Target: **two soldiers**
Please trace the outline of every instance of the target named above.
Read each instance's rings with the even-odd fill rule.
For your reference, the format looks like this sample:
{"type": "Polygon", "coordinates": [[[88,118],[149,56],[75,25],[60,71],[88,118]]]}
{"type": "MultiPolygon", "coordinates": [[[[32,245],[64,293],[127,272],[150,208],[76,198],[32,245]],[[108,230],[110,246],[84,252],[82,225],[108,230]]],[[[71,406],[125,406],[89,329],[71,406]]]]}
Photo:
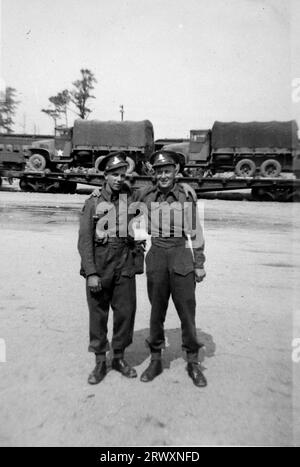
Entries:
{"type": "Polygon", "coordinates": [[[136,302],[135,275],[137,271],[135,263],[142,246],[136,243],[127,230],[132,214],[120,221],[120,217],[113,235],[95,227],[95,209],[103,200],[112,202],[118,211],[120,208],[120,194],[126,193],[128,206],[133,202],[139,202],[139,209],[146,217],[148,232],[151,236],[151,248],[146,257],[146,265],[148,296],[151,304],[150,333],[147,341],[151,354],[151,363],[141,376],[141,381],[150,382],[163,371],[162,358],[162,350],[165,346],[164,325],[170,295],[171,295],[181,322],[182,334],[182,348],[187,354],[187,371],[196,386],[201,387],[207,384],[198,362],[198,351],[201,346],[197,340],[195,320],[195,283],[203,280],[205,276],[204,263],[204,242],[198,215],[196,202],[188,195],[192,192],[187,185],[177,183],[176,179],[179,156],[171,151],[161,151],[153,154],[150,161],[155,171],[156,185],[132,193],[124,181],[126,172],[126,162],[124,156],[119,153],[108,155],[102,162],[102,166],[105,170],[106,183],[98,197],[88,199],[81,217],[79,240],[79,251],[81,255],[84,273],[87,278],[87,298],[90,311],[90,350],[96,354],[96,366],[89,378],[91,385],[100,382],[106,374],[105,354],[108,348],[107,336],[107,320],[109,304],[114,312],[114,326],[112,344],[114,355],[112,367],[127,377],[135,377],[137,372],[124,361],[124,350],[132,341],[136,302]],[[123,231],[125,222],[127,235],[121,238],[119,234],[121,221],[123,231]],[[191,239],[192,248],[187,246],[188,235],[191,239]],[[165,222],[164,210],[169,221],[165,222]]]}

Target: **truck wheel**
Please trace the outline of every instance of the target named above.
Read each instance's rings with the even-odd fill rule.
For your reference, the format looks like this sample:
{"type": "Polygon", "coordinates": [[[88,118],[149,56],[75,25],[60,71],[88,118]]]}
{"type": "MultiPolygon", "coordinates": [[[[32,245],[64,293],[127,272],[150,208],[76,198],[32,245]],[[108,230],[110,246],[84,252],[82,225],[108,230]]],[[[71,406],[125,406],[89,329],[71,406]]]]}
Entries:
{"type": "Polygon", "coordinates": [[[19,182],[19,186],[21,190],[25,192],[29,192],[33,191],[32,187],[30,186],[26,180],[21,178],[19,182]]]}
{"type": "Polygon", "coordinates": [[[154,174],[154,169],[153,169],[151,164],[147,161],[145,162],[140,162],[136,170],[139,175],[153,176],[154,174]]]}
{"type": "Polygon", "coordinates": [[[95,164],[95,169],[100,172],[102,171],[99,171],[99,165],[105,156],[100,156],[96,159],[95,164]]]}
{"type": "Polygon", "coordinates": [[[256,170],[256,165],[254,161],[250,159],[242,159],[236,164],[235,168],[235,174],[241,177],[251,177],[255,174],[256,170]]]}
{"type": "Polygon", "coordinates": [[[60,189],[62,193],[67,194],[75,194],[76,192],[77,187],[77,183],[75,182],[65,181],[60,184],[60,189]]]}
{"type": "Polygon", "coordinates": [[[252,199],[256,201],[260,201],[263,200],[263,192],[264,190],[260,188],[254,187],[253,187],[251,191],[252,199]]]}
{"type": "Polygon", "coordinates": [[[30,170],[35,171],[42,171],[45,169],[46,165],[46,160],[44,156],[40,154],[33,154],[29,157],[28,162],[28,166],[30,170]]]}
{"type": "Polygon", "coordinates": [[[290,189],[287,197],[286,201],[291,202],[300,202],[300,189],[298,188],[294,188],[296,189],[290,189]]]}
{"type": "Polygon", "coordinates": [[[280,162],[274,159],[268,159],[263,162],[260,167],[260,172],[263,177],[278,177],[280,174],[282,170],[282,166],[281,166],[280,162]]]}
{"type": "Polygon", "coordinates": [[[256,201],[275,201],[276,195],[270,189],[262,187],[258,188],[252,188],[252,198],[256,201]]]}
{"type": "Polygon", "coordinates": [[[128,164],[128,168],[126,172],[127,174],[131,174],[134,170],[135,168],[135,163],[133,159],[129,157],[126,157],[126,161],[128,164]]]}

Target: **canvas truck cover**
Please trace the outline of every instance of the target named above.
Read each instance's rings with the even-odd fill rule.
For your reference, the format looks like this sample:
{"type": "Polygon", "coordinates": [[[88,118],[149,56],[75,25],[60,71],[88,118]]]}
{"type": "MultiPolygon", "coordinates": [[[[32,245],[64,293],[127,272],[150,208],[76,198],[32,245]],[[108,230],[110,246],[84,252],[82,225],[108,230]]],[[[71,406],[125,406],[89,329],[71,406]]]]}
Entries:
{"type": "Polygon", "coordinates": [[[73,146],[91,146],[95,147],[104,146],[113,146],[141,148],[148,146],[152,146],[154,142],[154,136],[152,123],[150,121],[146,120],[136,122],[134,121],[127,121],[119,122],[117,121],[77,120],[74,122],[73,137],[73,146]]]}
{"type": "Polygon", "coordinates": [[[222,122],[216,121],[213,126],[212,131],[212,148],[215,149],[221,148],[244,147],[250,148],[261,147],[268,147],[292,149],[296,148],[298,139],[297,134],[298,127],[295,120],[281,122],[277,121],[240,123],[236,122],[222,122]]]}

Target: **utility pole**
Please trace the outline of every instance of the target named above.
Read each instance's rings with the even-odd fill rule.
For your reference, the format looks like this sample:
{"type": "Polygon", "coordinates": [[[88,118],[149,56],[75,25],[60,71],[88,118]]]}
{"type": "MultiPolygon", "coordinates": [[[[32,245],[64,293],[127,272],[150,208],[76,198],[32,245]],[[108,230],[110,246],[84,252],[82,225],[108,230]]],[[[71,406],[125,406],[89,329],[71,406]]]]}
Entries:
{"type": "Polygon", "coordinates": [[[65,111],[64,109],[65,115],[65,123],[67,129],[68,127],[68,119],[67,110],[67,106],[65,106],[65,111]]]}
{"type": "Polygon", "coordinates": [[[23,128],[23,132],[25,135],[26,131],[26,113],[24,113],[23,116],[23,126],[22,124],[23,128]]]}
{"type": "Polygon", "coordinates": [[[121,120],[122,122],[123,120],[123,116],[125,112],[124,110],[124,106],[122,105],[120,105],[121,120]]]}

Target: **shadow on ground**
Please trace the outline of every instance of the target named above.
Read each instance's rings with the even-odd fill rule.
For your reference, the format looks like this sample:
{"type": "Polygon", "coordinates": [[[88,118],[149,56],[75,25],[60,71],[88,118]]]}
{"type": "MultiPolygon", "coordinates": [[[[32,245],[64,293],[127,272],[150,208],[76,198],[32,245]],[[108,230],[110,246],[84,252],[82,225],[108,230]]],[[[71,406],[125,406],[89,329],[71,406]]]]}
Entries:
{"type": "MultiPolygon", "coordinates": [[[[146,345],[145,341],[149,334],[149,328],[134,332],[133,343],[126,352],[126,361],[133,366],[140,366],[149,356],[149,349],[146,345]]],[[[163,355],[164,368],[170,368],[171,362],[179,358],[185,357],[185,354],[182,350],[181,345],[181,331],[180,327],[175,329],[169,329],[165,331],[167,347],[163,355]]],[[[212,336],[198,329],[197,330],[198,341],[205,346],[199,350],[199,360],[201,364],[207,356],[209,358],[214,356],[216,349],[216,345],[213,340],[212,336]]]]}

